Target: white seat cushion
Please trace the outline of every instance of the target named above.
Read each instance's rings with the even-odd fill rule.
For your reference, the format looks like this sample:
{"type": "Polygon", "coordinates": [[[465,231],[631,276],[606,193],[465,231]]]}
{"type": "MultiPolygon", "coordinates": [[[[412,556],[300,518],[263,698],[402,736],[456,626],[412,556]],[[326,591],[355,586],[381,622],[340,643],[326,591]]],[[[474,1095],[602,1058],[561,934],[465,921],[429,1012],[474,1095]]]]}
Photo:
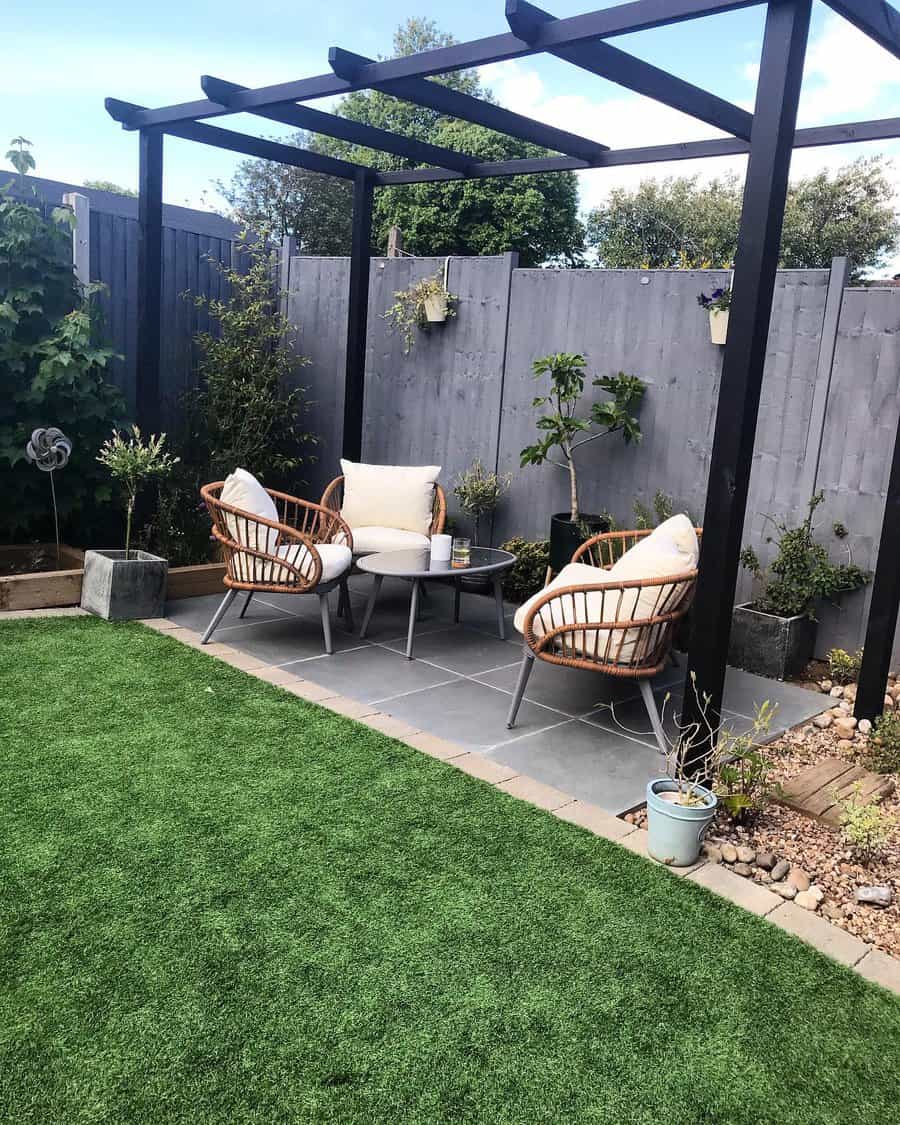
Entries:
{"type": "MultiPolygon", "coordinates": [[[[278,513],[275,503],[261,484],[252,474],[241,468],[236,468],[225,480],[220,496],[221,502],[253,516],[257,516],[278,523],[278,513]]],[[[278,538],[278,531],[252,522],[248,522],[226,512],[224,516],[227,529],[233,539],[255,550],[272,553],[278,538]]]]}
{"type": "Polygon", "coordinates": [[[378,526],[428,535],[431,529],[435,482],[440,473],[440,466],[426,466],[412,467],[360,464],[342,459],[340,463],[344,477],[341,516],[355,533],[357,528],[378,526]]]}
{"type": "MultiPolygon", "coordinates": [[[[616,588],[624,581],[663,578],[696,569],[699,546],[694,528],[685,515],[678,515],[666,521],[628,551],[607,571],[582,563],[570,563],[544,588],[520,606],[514,618],[514,627],[523,633],[525,620],[530,607],[552,590],[570,587],[603,586],[600,590],[564,598],[543,610],[546,628],[538,616],[532,621],[535,636],[562,624],[621,621],[643,619],[674,608],[680,601],[681,584],[622,590],[616,588]]],[[[637,630],[603,630],[569,634],[566,647],[579,653],[612,662],[627,663],[632,659],[639,634],[637,630]]]]}
{"type": "MultiPolygon", "coordinates": [[[[351,553],[348,547],[335,543],[315,545],[323,566],[319,581],[320,585],[338,578],[348,570],[352,561],[351,553]]],[[[314,565],[312,556],[305,544],[291,543],[279,546],[274,553],[299,569],[306,578],[310,577],[314,565]]],[[[296,576],[290,571],[273,562],[257,559],[256,581],[275,583],[295,584],[296,576]]]]}
{"type": "Polygon", "coordinates": [[[358,555],[429,547],[430,541],[427,535],[415,532],[379,526],[352,527],[354,553],[358,555]]]}

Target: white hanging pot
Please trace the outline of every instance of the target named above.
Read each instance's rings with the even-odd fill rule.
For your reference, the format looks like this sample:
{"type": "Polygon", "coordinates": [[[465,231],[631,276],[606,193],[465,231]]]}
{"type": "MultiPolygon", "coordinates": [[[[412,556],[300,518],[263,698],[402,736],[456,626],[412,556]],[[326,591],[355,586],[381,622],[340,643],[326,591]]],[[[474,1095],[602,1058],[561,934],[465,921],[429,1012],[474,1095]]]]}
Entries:
{"type": "Polygon", "coordinates": [[[729,310],[713,309],[709,309],[710,334],[711,342],[716,345],[723,345],[726,343],[729,317],[729,310]]]}
{"type": "Polygon", "coordinates": [[[447,302],[446,295],[442,293],[426,296],[424,300],[425,318],[430,323],[441,323],[446,321],[447,315],[447,302]]]}

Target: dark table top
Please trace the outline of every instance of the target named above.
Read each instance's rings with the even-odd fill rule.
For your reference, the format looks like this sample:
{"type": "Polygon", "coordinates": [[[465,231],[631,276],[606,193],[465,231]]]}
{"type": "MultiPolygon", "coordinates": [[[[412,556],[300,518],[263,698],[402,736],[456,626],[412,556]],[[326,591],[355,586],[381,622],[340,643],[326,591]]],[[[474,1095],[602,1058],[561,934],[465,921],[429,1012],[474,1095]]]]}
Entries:
{"type": "Polygon", "coordinates": [[[432,562],[428,548],[375,553],[358,558],[356,564],[360,570],[377,575],[427,579],[455,577],[500,572],[509,568],[516,562],[516,556],[509,552],[497,549],[472,546],[470,554],[470,565],[466,567],[453,567],[450,561],[432,562]]]}

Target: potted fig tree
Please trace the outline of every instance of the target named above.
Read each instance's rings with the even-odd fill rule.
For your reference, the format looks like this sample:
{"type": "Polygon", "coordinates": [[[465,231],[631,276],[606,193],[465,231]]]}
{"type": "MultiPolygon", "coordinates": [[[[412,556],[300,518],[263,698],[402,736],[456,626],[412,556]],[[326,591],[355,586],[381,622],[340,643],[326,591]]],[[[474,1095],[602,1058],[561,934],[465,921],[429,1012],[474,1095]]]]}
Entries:
{"type": "Polygon", "coordinates": [[[747,546],[741,553],[741,564],[753,575],[755,589],[753,601],[734,607],[728,662],[749,671],[781,680],[800,673],[812,657],[817,625],[815,611],[820,602],[860,588],[868,582],[870,576],[853,563],[849,556],[846,563],[832,563],[825,546],[814,539],[813,515],[825,498],[821,490],[810,498],[805,519],[799,527],[791,528],[786,523],[773,521],[776,533],[766,540],[776,545],[776,553],[770,565],[764,569],[755,550],[747,546]]]}
{"type": "Polygon", "coordinates": [[[586,359],[582,354],[558,353],[534,360],[533,375],[538,380],[550,376],[550,393],[535,397],[532,404],[535,409],[548,408],[549,412],[538,418],[537,427],[541,434],[539,441],[521,450],[520,461],[522,466],[549,463],[567,472],[569,478],[570,510],[552,515],[550,530],[550,570],[558,571],[569,562],[574,551],[590,535],[609,529],[608,516],[583,513],[580,509],[575,455],[582,446],[604,436],[621,433],[625,444],[641,440],[641,430],[636,414],[647,387],[638,377],[621,373],[594,378],[591,384],[608,393],[611,398],[593,403],[588,417],[577,417],[576,412],[584,390],[586,359]]]}
{"type": "Polygon", "coordinates": [[[151,479],[167,476],[179,459],[164,450],[165,434],[151,435],[145,443],[137,425],[127,435],[114,431],[101,448],[97,460],[107,468],[124,493],[126,504],[125,550],[88,550],[85,555],[81,607],[108,620],[160,617],[163,613],[167,576],[167,561],[145,551],[131,548],[132,524],[136,498],[141,486],[151,479]]]}

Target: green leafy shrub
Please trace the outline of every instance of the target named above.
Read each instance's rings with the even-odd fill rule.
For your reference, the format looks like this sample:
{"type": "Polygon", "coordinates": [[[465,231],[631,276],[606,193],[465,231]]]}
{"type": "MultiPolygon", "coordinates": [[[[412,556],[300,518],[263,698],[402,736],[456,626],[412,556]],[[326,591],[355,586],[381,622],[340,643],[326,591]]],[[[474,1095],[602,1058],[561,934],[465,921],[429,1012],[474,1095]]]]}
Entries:
{"type": "Polygon", "coordinates": [[[126,503],[125,559],[129,556],[133,515],[138,491],[150,478],[167,476],[178,460],[164,450],[166,434],[151,435],[145,442],[138,427],[134,425],[127,436],[116,431],[104,443],[97,457],[97,461],[106,467],[113,479],[117,481],[124,494],[126,503]]]}
{"type": "Polygon", "coordinates": [[[834,599],[837,595],[857,589],[869,582],[869,575],[853,563],[839,564],[832,563],[825,547],[815,541],[812,523],[814,512],[824,499],[824,493],[820,491],[810,499],[807,516],[799,528],[790,528],[784,523],[775,523],[777,534],[766,541],[777,543],[776,557],[767,569],[763,568],[755,551],[749,546],[741,552],[741,564],[752,573],[761,588],[753,603],[760,612],[786,617],[805,615],[814,619],[817,601],[824,599],[834,599]]]}
{"type": "Polygon", "coordinates": [[[855,683],[858,677],[861,665],[863,653],[861,648],[853,654],[839,648],[832,648],[827,655],[830,677],[835,683],[843,685],[855,683]]]}
{"type": "Polygon", "coordinates": [[[900,773],[900,714],[892,710],[887,710],[876,719],[868,738],[865,764],[870,768],[881,773],[900,773]]]}
{"type": "Polygon", "coordinates": [[[722,730],[714,755],[714,789],[724,810],[735,823],[745,823],[759,814],[778,791],[778,785],[771,780],[772,759],[760,744],[769,732],[776,708],[771,702],[765,701],[756,708],[753,726],[749,732],[734,735],[728,728],[722,730]]]}
{"type": "Polygon", "coordinates": [[[857,783],[854,787],[853,794],[840,803],[841,813],[842,834],[858,861],[865,865],[880,856],[891,837],[896,823],[896,818],[876,803],[861,798],[861,784],[857,783]]]}
{"type": "Polygon", "coordinates": [[[476,458],[470,467],[458,476],[453,492],[459,503],[461,510],[474,520],[474,542],[479,543],[481,517],[494,511],[511,484],[511,475],[490,472],[485,469],[480,460],[476,458]]]}
{"type": "MultiPolygon", "coordinates": [[[[91,298],[99,287],[78,288],[71,263],[71,212],[57,207],[48,219],[42,216],[36,196],[33,203],[13,198],[9,186],[0,190],[0,492],[16,501],[1,506],[0,536],[6,540],[41,538],[53,531],[46,498],[46,481],[28,469],[24,449],[33,429],[54,425],[64,429],[74,447],[68,469],[58,482],[58,502],[63,536],[77,543],[88,543],[106,518],[104,508],[111,489],[94,459],[103,439],[126,412],[122,397],[105,376],[113,352],[99,342],[91,298]]],[[[33,157],[29,159],[22,168],[33,167],[33,157]]]]}
{"type": "Polygon", "coordinates": [[[530,541],[520,537],[513,537],[502,544],[502,549],[514,553],[517,557],[517,561],[503,580],[504,596],[512,602],[521,603],[544,587],[549,560],[549,540],[530,541]]]}
{"type": "Polygon", "coordinates": [[[218,324],[219,334],[201,333],[196,338],[201,353],[197,367],[198,387],[184,396],[191,429],[181,450],[189,465],[195,466],[206,480],[221,479],[238,466],[245,468],[270,486],[295,492],[303,482],[299,470],[313,458],[310,449],[318,439],[303,428],[302,419],[308,409],[304,387],[292,386],[297,368],[310,362],[294,351],[296,331],[279,309],[280,293],[272,282],[272,265],[269,255],[254,248],[245,237],[236,251],[247,265],[238,262],[230,268],[212,261],[230,286],[230,296],[224,300],[198,295],[191,299],[218,324]]]}

